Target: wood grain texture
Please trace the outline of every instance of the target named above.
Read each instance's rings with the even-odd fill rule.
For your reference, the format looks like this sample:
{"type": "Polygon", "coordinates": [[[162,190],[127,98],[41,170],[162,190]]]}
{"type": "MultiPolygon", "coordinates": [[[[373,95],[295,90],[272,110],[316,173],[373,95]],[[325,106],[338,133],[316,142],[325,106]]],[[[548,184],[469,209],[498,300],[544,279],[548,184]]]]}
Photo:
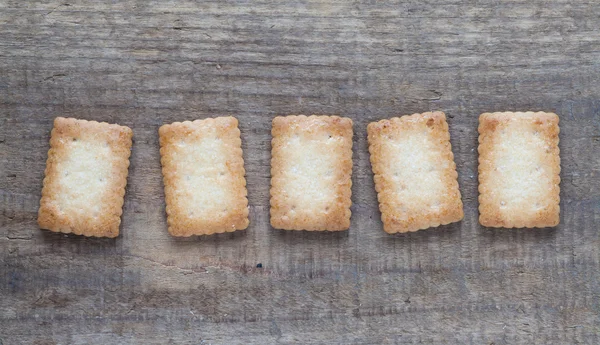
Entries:
{"type": "Polygon", "coordinates": [[[600,156],[600,6],[595,2],[555,0],[333,1],[150,1],[132,0],[117,2],[0,0],[0,343],[67,344],[168,344],[304,343],[327,344],[553,344],[600,343],[600,319],[600,156]],[[477,116],[485,111],[544,110],[561,115],[561,225],[554,229],[510,230],[481,228],[477,220],[477,116]],[[161,124],[231,114],[239,118],[247,177],[251,224],[247,231],[201,238],[175,239],[167,234],[157,132],[161,124]],[[134,140],[120,238],[92,239],[39,231],[36,219],[52,121],[56,115],[123,124],[134,129],[134,140]],[[392,236],[382,230],[367,148],[366,124],[382,118],[441,109],[447,114],[464,205],[465,220],[435,230],[392,236]],[[269,227],[270,122],[275,115],[299,114],[340,114],[354,120],[352,219],[350,230],[342,233],[280,232],[269,227]]]}

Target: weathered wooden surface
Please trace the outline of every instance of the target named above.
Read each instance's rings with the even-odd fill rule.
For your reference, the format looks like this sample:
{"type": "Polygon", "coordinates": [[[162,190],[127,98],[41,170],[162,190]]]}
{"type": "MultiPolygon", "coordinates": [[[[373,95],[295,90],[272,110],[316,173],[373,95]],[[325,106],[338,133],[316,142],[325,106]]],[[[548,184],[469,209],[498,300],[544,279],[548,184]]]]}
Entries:
{"type": "Polygon", "coordinates": [[[218,1],[0,1],[0,344],[188,343],[193,344],[277,343],[368,344],[382,343],[531,344],[600,344],[600,95],[600,6],[596,2],[531,0],[512,1],[472,0],[422,1],[218,1]],[[252,222],[247,232],[192,239],[175,239],[167,235],[156,130],[162,123],[224,114],[236,115],[241,122],[252,222]],[[466,216],[462,223],[413,234],[390,236],[382,231],[367,153],[366,123],[383,117],[440,109],[448,113],[466,216]],[[39,231],[35,223],[52,119],[58,115],[121,123],[134,129],[134,143],[121,235],[117,240],[90,239],[39,231]],[[562,224],[554,230],[507,230],[482,228],[477,221],[477,117],[482,111],[545,110],[561,114],[562,186],[562,224]],[[278,232],[268,226],[270,119],[277,114],[342,114],[355,120],[352,228],[344,233],[278,232]]]}

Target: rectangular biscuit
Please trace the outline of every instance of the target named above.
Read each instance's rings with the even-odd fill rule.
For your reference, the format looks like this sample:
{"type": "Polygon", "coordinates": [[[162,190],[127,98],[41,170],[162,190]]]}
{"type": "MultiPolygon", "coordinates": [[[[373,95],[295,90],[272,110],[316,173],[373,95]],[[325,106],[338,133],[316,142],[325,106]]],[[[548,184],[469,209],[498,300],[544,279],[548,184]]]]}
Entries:
{"type": "Polygon", "coordinates": [[[330,231],[346,230],[350,227],[351,207],[352,141],[353,132],[351,119],[334,116],[300,116],[274,117],[272,124],[272,148],[270,205],[271,225],[275,228],[289,230],[330,231]]]}
{"type": "Polygon", "coordinates": [[[120,225],[132,143],[132,130],[128,127],[99,122],[57,117],[52,130],[38,217],[39,227],[50,231],[98,237],[115,237],[119,235],[119,225],[120,225]]]}
{"type": "Polygon", "coordinates": [[[246,229],[249,225],[247,193],[240,132],[237,119],[233,117],[218,117],[201,120],[178,122],[161,126],[159,130],[161,160],[165,194],[168,231],[173,236],[205,235],[246,229]]]}
{"type": "Polygon", "coordinates": [[[450,223],[460,221],[464,216],[456,169],[451,148],[449,131],[444,112],[429,112],[427,113],[398,117],[371,123],[367,127],[370,157],[384,230],[389,233],[401,233],[415,231],[450,223]]]}
{"type": "Polygon", "coordinates": [[[480,222],[483,226],[512,228],[531,227],[550,227],[558,225],[560,221],[559,192],[560,177],[559,134],[559,119],[556,114],[541,112],[499,112],[482,114],[479,119],[479,202],[480,222]]]}

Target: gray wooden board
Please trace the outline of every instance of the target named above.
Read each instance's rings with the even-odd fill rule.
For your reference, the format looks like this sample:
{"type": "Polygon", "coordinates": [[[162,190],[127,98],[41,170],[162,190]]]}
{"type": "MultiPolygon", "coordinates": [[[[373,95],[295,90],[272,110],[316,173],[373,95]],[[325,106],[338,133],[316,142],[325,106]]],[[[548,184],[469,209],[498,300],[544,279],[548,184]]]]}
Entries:
{"type": "Polygon", "coordinates": [[[600,207],[600,5],[595,1],[538,0],[350,1],[323,0],[305,1],[166,1],[0,0],[0,344],[71,344],[130,343],[241,344],[245,343],[386,344],[551,344],[600,343],[600,239],[598,233],[600,207]],[[162,123],[229,114],[240,120],[247,173],[251,224],[246,232],[177,240],[167,235],[157,133],[162,123]],[[438,109],[447,112],[466,215],[461,223],[404,235],[388,235],[382,231],[367,151],[366,126],[371,120],[438,109]],[[134,142],[120,238],[91,239],[39,231],[36,219],[52,121],[58,115],[120,123],[134,129],[134,142]],[[561,115],[561,225],[554,229],[516,230],[482,228],[477,222],[477,125],[480,112],[507,110],[546,110],[561,115]],[[270,121],[276,114],[339,114],[355,120],[352,225],[346,233],[284,232],[269,227],[270,121]]]}

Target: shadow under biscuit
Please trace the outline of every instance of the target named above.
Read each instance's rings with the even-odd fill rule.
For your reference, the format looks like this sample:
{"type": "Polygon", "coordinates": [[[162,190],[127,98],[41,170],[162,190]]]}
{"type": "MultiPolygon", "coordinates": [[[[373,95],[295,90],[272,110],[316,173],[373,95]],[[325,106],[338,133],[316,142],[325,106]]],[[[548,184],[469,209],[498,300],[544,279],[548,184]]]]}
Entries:
{"type": "Polygon", "coordinates": [[[479,235],[484,239],[490,243],[505,242],[503,243],[518,242],[529,243],[533,244],[552,243],[555,241],[557,234],[558,227],[538,228],[496,228],[479,226],[479,235]]]}
{"type": "Polygon", "coordinates": [[[449,235],[454,235],[461,230],[462,224],[460,223],[451,223],[449,224],[443,225],[433,228],[421,230],[411,232],[388,234],[386,233],[388,239],[399,240],[425,240],[438,237],[443,237],[449,235]]]}
{"type": "Polygon", "coordinates": [[[111,238],[105,237],[87,237],[82,235],[72,234],[68,234],[56,232],[44,231],[39,238],[46,244],[51,244],[53,248],[67,246],[71,247],[76,246],[93,248],[97,251],[103,251],[107,248],[117,248],[120,241],[120,237],[111,238]]]}
{"type": "Polygon", "coordinates": [[[248,236],[247,233],[248,230],[239,230],[231,232],[218,233],[203,235],[194,235],[187,237],[181,237],[169,236],[169,240],[172,244],[176,245],[186,246],[185,243],[192,243],[196,244],[201,243],[209,243],[213,244],[219,242],[227,242],[228,246],[230,241],[237,242],[242,241],[248,236]]]}
{"type": "Polygon", "coordinates": [[[274,228],[269,225],[270,234],[276,242],[279,242],[292,245],[297,244],[301,245],[307,243],[307,244],[312,243],[345,243],[349,240],[351,231],[360,231],[357,229],[352,230],[352,226],[349,230],[343,231],[318,231],[296,230],[283,230],[274,228]]]}

